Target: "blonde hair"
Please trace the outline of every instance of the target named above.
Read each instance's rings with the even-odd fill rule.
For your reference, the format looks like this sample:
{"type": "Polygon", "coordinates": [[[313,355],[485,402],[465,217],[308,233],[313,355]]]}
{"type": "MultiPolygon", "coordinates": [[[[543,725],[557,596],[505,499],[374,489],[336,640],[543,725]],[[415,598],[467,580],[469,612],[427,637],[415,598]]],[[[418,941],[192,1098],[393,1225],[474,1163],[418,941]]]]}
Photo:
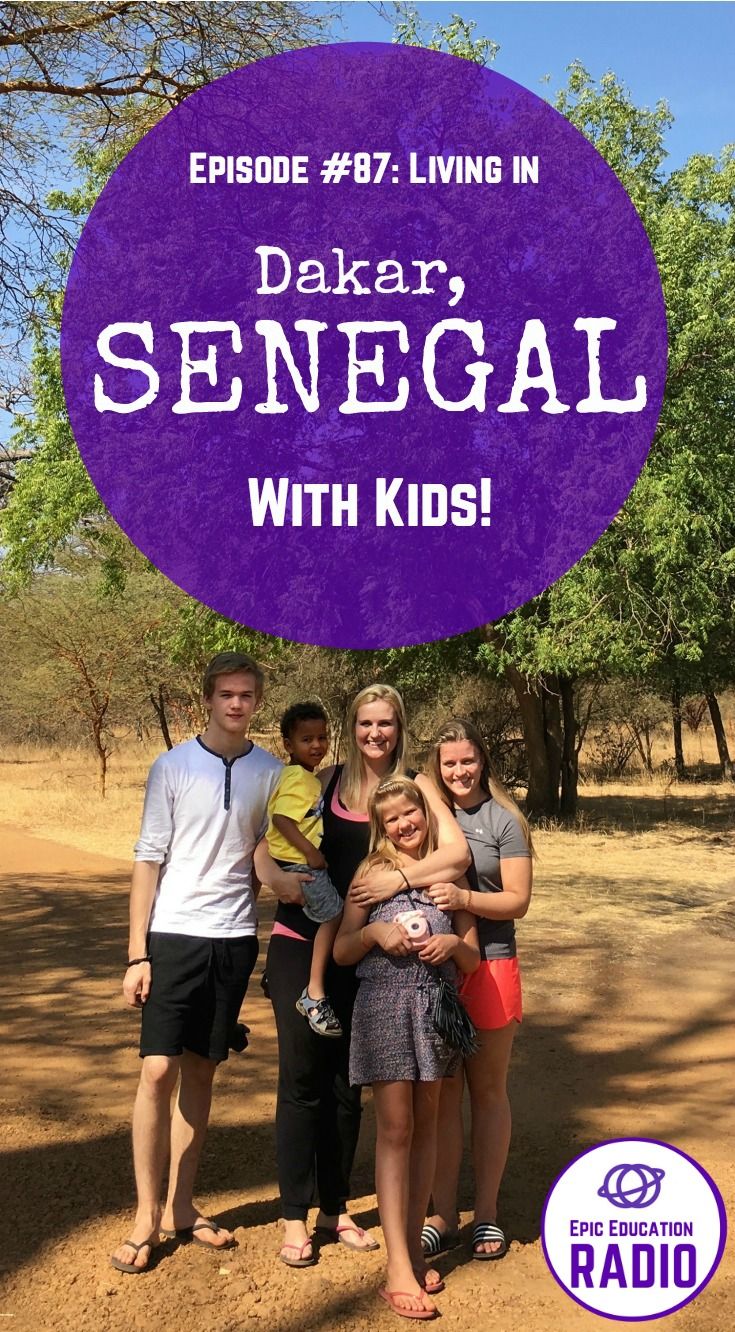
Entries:
{"type": "Polygon", "coordinates": [[[420,860],[432,853],[438,845],[438,827],[436,818],[423,793],[415,781],[405,776],[400,775],[383,779],[370,795],[368,803],[370,822],[370,839],[368,856],[357,869],[355,877],[359,877],[368,870],[379,866],[393,869],[401,864],[400,854],[385,833],[382,820],[382,812],[385,805],[394,798],[403,797],[415,804],[426,819],[427,829],[419,850],[420,860]]]}
{"type": "Polygon", "coordinates": [[[434,739],[428,761],[430,776],[446,804],[452,809],[454,804],[451,793],[441,777],[440,754],[441,746],[448,743],[469,742],[477,751],[481,760],[480,786],[486,795],[490,796],[500,805],[514,815],[520,826],[531,855],[535,855],[531,831],[527,820],[517,804],[496,773],[485,742],[479,731],[469,720],[454,717],[442,726],[434,739]]]}
{"type": "Polygon", "coordinates": [[[355,731],[358,713],[361,707],[375,702],[384,701],[389,704],[395,714],[398,725],[398,737],[395,749],[391,755],[391,763],[385,777],[404,773],[407,762],[407,725],[404,705],[400,694],[389,685],[375,684],[362,689],[351,702],[345,721],[346,754],[340,781],[340,793],[347,808],[354,808],[358,805],[365,777],[364,758],[357,744],[355,731]]]}

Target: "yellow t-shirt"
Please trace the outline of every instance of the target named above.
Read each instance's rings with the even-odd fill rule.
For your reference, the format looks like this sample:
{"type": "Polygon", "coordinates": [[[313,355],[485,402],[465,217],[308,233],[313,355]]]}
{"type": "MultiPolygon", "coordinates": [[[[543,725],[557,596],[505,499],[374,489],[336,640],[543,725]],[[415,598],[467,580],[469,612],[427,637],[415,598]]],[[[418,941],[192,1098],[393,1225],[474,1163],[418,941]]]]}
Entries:
{"type": "Polygon", "coordinates": [[[303,854],[278,832],[271,822],[274,814],[284,815],[297,823],[303,836],[318,849],[323,833],[322,811],[323,801],[320,783],[316,776],[299,765],[293,764],[284,768],[278,784],[268,803],[269,825],[266,836],[269,852],[274,859],[294,863],[303,863],[303,854]]]}

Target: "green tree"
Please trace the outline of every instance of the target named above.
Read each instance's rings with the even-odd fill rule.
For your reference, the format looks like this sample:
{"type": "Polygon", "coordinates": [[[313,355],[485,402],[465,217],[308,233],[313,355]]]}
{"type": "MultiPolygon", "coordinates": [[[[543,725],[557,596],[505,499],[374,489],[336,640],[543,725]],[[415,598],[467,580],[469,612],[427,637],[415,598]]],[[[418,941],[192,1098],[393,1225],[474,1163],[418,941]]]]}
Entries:
{"type": "MultiPolygon", "coordinates": [[[[8,478],[5,509],[1,519],[2,540],[6,548],[2,564],[2,577],[5,590],[11,590],[28,581],[36,567],[52,565],[60,549],[69,542],[103,543],[112,540],[113,529],[79,454],[67,414],[61,378],[58,345],[38,327],[31,365],[30,382],[32,409],[27,416],[18,418],[11,444],[13,455],[24,460],[14,476],[8,478]]],[[[57,321],[57,302],[50,302],[49,331],[57,321]]]]}
{"type": "MultiPolygon", "coordinates": [[[[673,698],[675,723],[683,691],[708,695],[724,773],[731,769],[715,691],[732,682],[735,528],[729,502],[735,479],[733,391],[735,387],[733,201],[735,181],[732,149],[725,150],[719,160],[698,155],[667,178],[665,135],[673,121],[667,105],[638,109],[618,77],[608,72],[596,83],[576,61],[555,105],[600,151],[626,188],[646,227],[659,265],[669,317],[670,373],[659,426],[647,466],[621,513],[585,558],[543,595],[486,630],[486,643],[478,654],[490,674],[503,673],[517,696],[528,761],[528,812],[572,815],[576,808],[579,752],[588,715],[580,713],[581,683],[593,678],[646,679],[673,698]]],[[[429,40],[419,34],[415,10],[400,30],[401,39],[484,62],[486,52],[460,20],[436,29],[429,40]]],[[[682,750],[677,746],[677,769],[683,771],[682,750]]]]}
{"type": "Polygon", "coordinates": [[[616,77],[609,73],[597,84],[576,64],[557,106],[593,141],[619,175],[644,220],[659,266],[669,318],[669,376],[661,417],[648,462],[621,513],[584,559],[541,597],[487,630],[489,668],[505,671],[518,696],[529,759],[529,808],[532,812],[572,814],[575,810],[579,717],[575,709],[575,684],[592,676],[644,678],[670,693],[675,702],[686,692],[713,693],[732,680],[735,526],[729,498],[735,485],[734,346],[733,197],[735,174],[732,149],[718,159],[698,156],[664,179],[664,133],[671,120],[665,107],[640,111],[616,77]]]}
{"type": "MultiPolygon", "coordinates": [[[[104,184],[127,151],[168,109],[205,83],[255,59],[325,38],[332,15],[295,4],[192,3],[151,5],[122,3],[0,5],[0,134],[6,149],[0,174],[0,241],[8,319],[31,317],[32,357],[22,383],[31,407],[19,416],[10,442],[0,446],[0,500],[7,506],[2,518],[2,586],[7,595],[28,586],[37,570],[52,569],[67,550],[84,553],[101,562],[105,586],[121,593],[130,572],[146,565],[107,514],[79,456],[65,409],[58,348],[62,287],[76,236],[104,184]],[[66,126],[74,140],[85,139],[74,155],[74,174],[82,180],[73,189],[55,189],[43,200],[49,172],[63,169],[53,146],[60,136],[51,129],[66,126]],[[8,183],[22,157],[24,178],[35,188],[30,207],[8,183]],[[34,249],[27,230],[35,225],[39,245],[34,249]]],[[[156,575],[165,616],[157,635],[183,676],[175,700],[195,710],[203,662],[220,647],[259,638],[187,600],[156,575]]],[[[167,706],[172,691],[158,679],[149,696],[168,744],[167,706]]]]}
{"type": "Polygon", "coordinates": [[[100,795],[105,796],[109,759],[120,736],[137,725],[144,711],[148,711],[146,693],[149,687],[151,662],[149,639],[165,616],[165,603],[150,598],[145,576],[129,578],[124,598],[99,577],[99,569],[86,558],[69,560],[66,567],[39,579],[16,602],[11,610],[23,643],[23,656],[15,659],[16,678],[30,682],[24,696],[29,713],[40,707],[45,715],[60,710],[76,717],[79,733],[97,757],[100,795]],[[35,676],[44,682],[44,694],[35,698],[32,681],[35,676]]]}
{"type": "Polygon", "coordinates": [[[492,63],[500,50],[499,43],[483,36],[475,37],[477,25],[474,20],[468,20],[457,14],[453,14],[448,24],[435,23],[430,33],[426,24],[422,23],[418,11],[410,6],[395,24],[394,42],[436,51],[442,51],[484,65],[492,63]]]}

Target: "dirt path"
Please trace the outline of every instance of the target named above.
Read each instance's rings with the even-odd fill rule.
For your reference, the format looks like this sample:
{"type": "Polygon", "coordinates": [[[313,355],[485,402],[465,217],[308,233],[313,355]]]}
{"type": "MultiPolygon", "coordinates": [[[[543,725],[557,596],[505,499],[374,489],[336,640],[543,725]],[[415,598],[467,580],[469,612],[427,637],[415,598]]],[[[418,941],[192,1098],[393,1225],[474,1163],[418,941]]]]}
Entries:
{"type": "MultiPolygon", "coordinates": [[[[316,1268],[292,1273],[275,1261],[279,1230],[273,1142],[276,1052],[272,1019],[254,978],[246,1005],[253,1048],[219,1073],[212,1126],[202,1166],[200,1201],[237,1232],[241,1247],[221,1262],[208,1253],[167,1245],[158,1250],[154,1273],[140,1280],[114,1273],[107,1256],[128,1230],[132,1192],[127,1121],[137,1072],[135,1015],[123,1008],[118,995],[126,938],[128,865],[5,828],[2,837],[0,980],[3,1020],[1,1258],[3,1289],[0,1326],[12,1332],[45,1332],[55,1329],[169,1332],[239,1332],[261,1321],[276,1332],[397,1326],[375,1295],[382,1273],[381,1253],[358,1259],[335,1247],[325,1249],[316,1268]]],[[[542,893],[523,930],[527,1017],[518,1039],[513,1068],[514,1139],[501,1215],[514,1241],[503,1263],[473,1264],[461,1248],[443,1262],[450,1279],[439,1302],[446,1329],[534,1332],[603,1326],[562,1294],[545,1267],[538,1235],[541,1204],[550,1183],[566,1161],[595,1141],[631,1133],[666,1139],[692,1153],[713,1175],[730,1205],[735,1194],[735,1172],[731,1163],[733,1038],[727,1027],[734,987],[730,918],[704,905],[664,931],[647,927],[645,881],[635,922],[625,901],[616,912],[607,891],[599,914],[591,886],[578,913],[542,893]]],[[[735,1321],[735,1271],[728,1255],[708,1290],[673,1319],[649,1324],[689,1332],[729,1332],[735,1321]]],[[[377,1224],[372,1182],[373,1122],[368,1103],[354,1180],[359,1220],[377,1224]]],[[[661,900],[660,883],[650,888],[652,902],[661,900]]]]}

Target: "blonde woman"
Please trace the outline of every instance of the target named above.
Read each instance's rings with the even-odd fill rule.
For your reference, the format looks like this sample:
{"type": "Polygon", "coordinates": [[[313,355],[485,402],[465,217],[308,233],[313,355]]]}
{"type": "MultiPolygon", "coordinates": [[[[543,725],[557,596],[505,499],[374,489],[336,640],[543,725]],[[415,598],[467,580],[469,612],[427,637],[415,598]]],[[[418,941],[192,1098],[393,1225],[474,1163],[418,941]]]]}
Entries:
{"type": "MultiPolygon", "coordinates": [[[[295,1006],[308,982],[315,927],[302,911],[297,875],[279,871],[262,844],[256,853],[256,869],[261,881],[269,884],[279,899],[266,965],[268,991],[274,1007],[279,1043],[279,1081],[276,1117],[276,1142],[284,1238],[279,1258],[290,1267],[311,1266],[316,1260],[305,1222],[315,1192],[321,1205],[316,1227],[321,1238],[337,1241],[356,1252],[378,1247],[348,1214],[349,1179],[360,1127],[360,1088],[349,1086],[348,1066],[351,1019],[357,986],[354,968],[332,967],[328,975],[328,991],[344,1036],[327,1042],[314,1035],[295,1006]]],[[[407,727],[402,697],[389,685],[374,684],[360,691],[350,706],[345,723],[347,758],[319,774],[324,793],[322,850],[332,882],[345,897],[359,865],[367,856],[369,845],[368,799],[383,778],[407,772],[407,727]]],[[[437,847],[430,855],[406,868],[405,875],[414,887],[459,877],[470,862],[466,839],[431,782],[422,776],[418,781],[437,819],[437,847]]],[[[371,885],[389,897],[404,885],[404,876],[388,868],[376,874],[371,885]]]]}
{"type": "Polygon", "coordinates": [[[345,965],[356,964],[360,986],[355,1004],[349,1070],[352,1085],[372,1085],[377,1124],[376,1191],[387,1252],[387,1285],[379,1292],[399,1317],[430,1319],[438,1312],[431,1296],[444,1287],[437,1272],[425,1270],[420,1236],[435,1167],[437,1119],[441,1081],[458,1058],[433,1027],[432,1016],[440,976],[455,984],[458,972],[471,973],[480,963],[475,919],[466,910],[446,913],[409,882],[408,873],[416,864],[426,864],[437,846],[437,822],[420,787],[408,777],[396,776],[384,779],[370,795],[370,853],[358,872],[366,878],[387,869],[398,873],[404,882],[401,892],[369,909],[348,900],[334,950],[335,960],[345,965]],[[404,912],[418,933],[413,941],[404,912]]]}
{"type": "Polygon", "coordinates": [[[497,1195],[509,1152],[511,1116],[506,1084],[514,1034],[522,1015],[521,986],[516,950],[514,921],[526,915],[531,897],[533,848],[527,821],[494,772],[487,748],[478,730],[469,721],[454,719],[440,728],[431,753],[430,768],[436,788],[453,812],[467,839],[473,859],[468,888],[444,884],[429,889],[431,900],[444,911],[467,910],[478,918],[481,965],[462,985],[461,997],[478,1031],[478,1049],[442,1087],[438,1127],[443,1145],[432,1188],[433,1210],[421,1234],[425,1256],[432,1259],[454,1243],[458,1223],[457,1188],[463,1148],[462,1103],[465,1078],[469,1089],[472,1117],[472,1149],[475,1179],[475,1218],[471,1255],[479,1262],[501,1258],[507,1250],[506,1237],[497,1222],[497,1195]]]}

